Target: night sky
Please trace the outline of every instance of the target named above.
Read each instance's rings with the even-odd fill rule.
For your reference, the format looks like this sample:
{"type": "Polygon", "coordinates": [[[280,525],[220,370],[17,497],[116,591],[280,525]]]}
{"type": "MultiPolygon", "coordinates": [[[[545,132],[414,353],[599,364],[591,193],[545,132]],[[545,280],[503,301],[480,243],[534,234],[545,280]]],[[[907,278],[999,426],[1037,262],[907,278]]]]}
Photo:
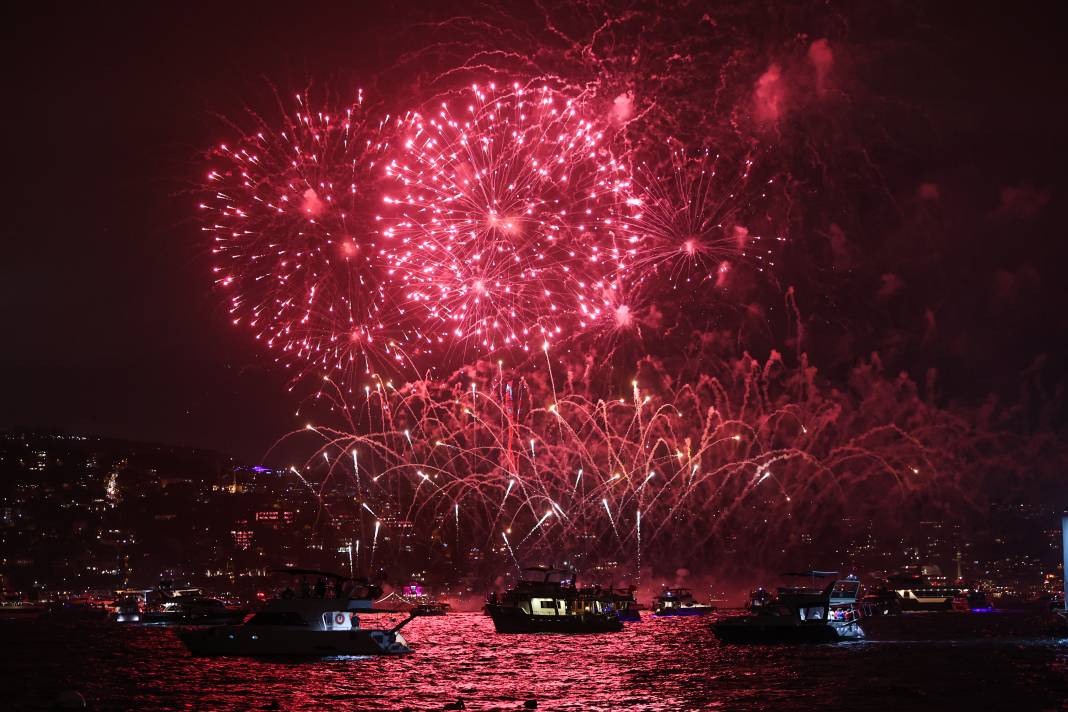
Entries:
{"type": "MultiPolygon", "coordinates": [[[[384,10],[389,3],[276,5],[232,3],[223,9],[174,4],[137,8],[23,6],[8,22],[7,211],[0,282],[3,391],[0,428],[45,427],[213,448],[257,460],[277,437],[303,423],[293,417],[298,398],[286,390],[286,377],[228,319],[212,289],[208,248],[194,218],[204,150],[225,134],[219,115],[233,115],[272,84],[286,89],[324,80],[345,93],[391,67],[416,23],[463,12],[463,4],[384,10]]],[[[872,351],[921,382],[930,368],[938,368],[939,396],[945,403],[976,403],[993,393],[1010,402],[1054,401],[1068,374],[1062,341],[1066,326],[1065,154],[1068,117],[1062,18],[1053,3],[1007,5],[1012,16],[966,7],[933,11],[900,2],[874,16],[831,4],[812,14],[811,37],[829,36],[842,92],[842,141],[868,157],[871,170],[862,180],[832,161],[810,195],[822,208],[808,221],[794,260],[784,257],[783,285],[796,285],[802,310],[818,340],[816,362],[830,377],[872,351]]],[[[1046,411],[1043,427],[1064,428],[1064,405],[1046,411]]],[[[1033,412],[1020,427],[1037,425],[1033,412]]]]}

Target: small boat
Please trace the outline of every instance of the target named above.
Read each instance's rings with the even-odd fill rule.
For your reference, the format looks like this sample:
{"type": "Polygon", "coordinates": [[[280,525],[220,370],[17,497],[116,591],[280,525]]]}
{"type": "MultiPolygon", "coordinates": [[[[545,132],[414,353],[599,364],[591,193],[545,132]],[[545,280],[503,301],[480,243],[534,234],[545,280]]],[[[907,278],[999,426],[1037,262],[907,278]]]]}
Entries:
{"type": "MultiPolygon", "coordinates": [[[[861,582],[851,576],[844,579],[835,579],[822,589],[794,587],[780,587],[776,596],[763,598],[759,603],[751,602],[746,615],[723,619],[712,624],[713,631],[722,642],[738,644],[783,643],[824,643],[863,638],[864,633],[858,622],[861,616],[856,604],[861,582]]],[[[806,572],[801,574],[786,574],[794,576],[809,576],[815,578],[837,576],[837,572],[806,572]]]]}
{"type": "Polygon", "coordinates": [[[416,605],[412,608],[412,612],[422,616],[446,616],[451,607],[448,603],[437,601],[430,601],[416,605]]]}
{"type": "Polygon", "coordinates": [[[346,583],[352,580],[326,572],[290,569],[284,571],[302,576],[302,581],[309,575],[317,576],[319,581],[314,591],[303,585],[301,597],[291,588],[286,588],[281,595],[268,601],[264,608],[250,615],[241,624],[179,629],[178,636],[194,656],[281,656],[304,657],[389,655],[409,654],[411,650],[399,631],[419,614],[414,611],[400,623],[388,629],[368,629],[361,627],[357,612],[369,610],[370,597],[353,598],[346,583]],[[336,585],[331,589],[321,583],[326,579],[333,579],[336,585]]]}
{"type": "Polygon", "coordinates": [[[546,566],[535,566],[523,570],[517,584],[500,596],[494,591],[483,610],[492,618],[497,633],[564,633],[577,634],[619,632],[624,628],[612,602],[608,602],[601,589],[577,589],[574,572],[557,570],[546,566]]]}
{"type": "Polygon", "coordinates": [[[653,615],[658,617],[673,616],[696,616],[707,615],[715,611],[714,607],[708,604],[703,604],[695,602],[692,592],[688,589],[682,588],[675,588],[667,591],[656,598],[656,606],[653,615]]]}
{"type": "Polygon", "coordinates": [[[414,582],[405,586],[400,593],[393,592],[375,602],[375,610],[401,612],[415,612],[423,616],[442,616],[447,615],[452,606],[448,603],[440,601],[433,597],[424,589],[422,584],[414,582]],[[382,605],[389,601],[396,601],[386,608],[382,605]]]}
{"type": "Polygon", "coordinates": [[[112,608],[112,614],[113,620],[119,623],[140,623],[144,607],[144,599],[148,592],[147,590],[139,595],[135,593],[125,592],[120,592],[120,596],[115,599],[112,608]]]}

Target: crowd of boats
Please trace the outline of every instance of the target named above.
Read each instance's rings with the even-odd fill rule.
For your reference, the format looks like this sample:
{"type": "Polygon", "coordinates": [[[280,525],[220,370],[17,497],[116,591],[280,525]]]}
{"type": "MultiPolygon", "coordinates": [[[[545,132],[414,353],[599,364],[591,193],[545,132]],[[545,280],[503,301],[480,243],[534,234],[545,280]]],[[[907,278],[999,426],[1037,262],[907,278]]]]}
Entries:
{"type": "MultiPolygon", "coordinates": [[[[57,612],[104,615],[121,624],[175,626],[179,637],[193,655],[261,656],[266,655],[301,656],[394,655],[412,652],[400,631],[418,616],[447,615],[449,606],[428,596],[416,584],[383,596],[382,588],[369,581],[317,570],[288,568],[274,571],[280,579],[277,593],[249,608],[205,594],[199,589],[179,589],[165,585],[154,589],[119,591],[115,596],[69,600],[57,612]],[[365,625],[372,613],[404,613],[402,620],[388,626],[365,625]]],[[[722,610],[696,599],[690,588],[668,588],[655,597],[647,618],[714,615],[710,631],[725,644],[816,643],[859,640],[915,612],[940,611],[977,615],[995,610],[983,592],[961,582],[933,581],[915,570],[887,578],[881,585],[866,590],[855,576],[840,576],[838,572],[816,570],[784,573],[785,584],[772,589],[755,588],[743,608],[722,610]]],[[[636,600],[636,589],[580,585],[574,571],[536,565],[522,570],[514,586],[489,595],[484,608],[497,633],[559,633],[568,634],[619,633],[626,623],[639,623],[646,608],[636,600]]],[[[30,617],[48,612],[48,606],[20,601],[0,601],[0,618],[30,617]]],[[[1051,624],[1068,634],[1068,619],[1063,600],[1052,600],[1048,608],[1058,611],[1051,624]]]]}

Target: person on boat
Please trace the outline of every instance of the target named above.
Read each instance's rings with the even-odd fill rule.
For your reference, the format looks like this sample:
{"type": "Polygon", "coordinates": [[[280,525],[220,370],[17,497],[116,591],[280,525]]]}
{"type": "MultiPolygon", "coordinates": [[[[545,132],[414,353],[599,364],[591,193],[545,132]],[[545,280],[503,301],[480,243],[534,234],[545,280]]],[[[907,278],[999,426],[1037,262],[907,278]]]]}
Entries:
{"type": "Polygon", "coordinates": [[[326,592],[326,582],[323,577],[319,577],[316,582],[315,587],[315,597],[320,599],[325,598],[326,592]]]}

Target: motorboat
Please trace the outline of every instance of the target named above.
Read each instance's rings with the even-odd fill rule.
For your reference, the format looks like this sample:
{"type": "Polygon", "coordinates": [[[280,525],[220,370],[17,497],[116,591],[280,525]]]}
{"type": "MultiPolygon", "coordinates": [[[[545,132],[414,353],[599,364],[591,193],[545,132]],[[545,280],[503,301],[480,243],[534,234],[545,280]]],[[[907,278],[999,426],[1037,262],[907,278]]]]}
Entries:
{"type": "Polygon", "coordinates": [[[451,608],[450,604],[439,601],[429,601],[427,602],[418,604],[412,608],[412,612],[418,613],[421,616],[446,616],[451,608]]]}
{"type": "Polygon", "coordinates": [[[388,629],[370,629],[362,627],[358,613],[370,610],[369,598],[352,598],[351,591],[344,583],[352,580],[325,572],[292,569],[284,571],[301,576],[304,581],[310,574],[319,578],[315,588],[302,586],[299,594],[292,588],[287,588],[278,596],[266,602],[263,608],[249,615],[241,624],[182,628],[177,635],[194,656],[281,656],[304,657],[390,655],[408,654],[412,651],[399,631],[419,614],[414,611],[400,623],[388,629]],[[329,588],[321,582],[331,578],[336,585],[329,588]]]}
{"type": "Polygon", "coordinates": [[[401,592],[394,591],[374,602],[375,610],[383,612],[409,612],[414,611],[423,616],[446,616],[451,608],[449,603],[438,600],[427,593],[420,583],[411,583],[403,588],[401,592]]]}
{"type": "Polygon", "coordinates": [[[520,579],[515,586],[500,595],[492,593],[484,609],[491,618],[498,633],[565,633],[578,634],[620,632],[624,627],[612,604],[599,588],[580,589],[575,586],[575,572],[559,570],[546,566],[536,566],[522,570],[520,579]]]}
{"type": "Polygon", "coordinates": [[[635,597],[635,587],[633,586],[623,589],[612,589],[607,592],[610,597],[610,601],[614,608],[617,616],[623,621],[628,622],[633,622],[640,621],[641,617],[640,613],[641,607],[635,597]]]}
{"type": "Polygon", "coordinates": [[[835,577],[824,588],[790,586],[778,588],[776,595],[765,598],[755,605],[751,602],[745,615],[722,619],[712,624],[713,631],[722,642],[737,644],[781,643],[824,643],[860,639],[865,635],[859,623],[861,616],[857,605],[860,583],[853,575],[839,580],[837,572],[811,571],[786,575],[819,578],[835,577]]]}
{"type": "Polygon", "coordinates": [[[220,600],[200,595],[179,596],[164,602],[156,609],[142,612],[140,622],[144,625],[212,625],[239,622],[247,614],[246,610],[229,608],[220,600]]]}
{"type": "Polygon", "coordinates": [[[654,615],[658,617],[673,616],[697,616],[708,615],[716,610],[713,606],[696,602],[692,593],[689,589],[681,588],[674,588],[668,590],[656,598],[654,615]]]}
{"type": "Polygon", "coordinates": [[[113,605],[113,619],[120,623],[135,623],[143,625],[214,625],[240,622],[246,614],[247,610],[229,607],[224,601],[205,595],[200,588],[173,589],[167,581],[154,589],[129,589],[118,592],[118,596],[113,605]]]}

